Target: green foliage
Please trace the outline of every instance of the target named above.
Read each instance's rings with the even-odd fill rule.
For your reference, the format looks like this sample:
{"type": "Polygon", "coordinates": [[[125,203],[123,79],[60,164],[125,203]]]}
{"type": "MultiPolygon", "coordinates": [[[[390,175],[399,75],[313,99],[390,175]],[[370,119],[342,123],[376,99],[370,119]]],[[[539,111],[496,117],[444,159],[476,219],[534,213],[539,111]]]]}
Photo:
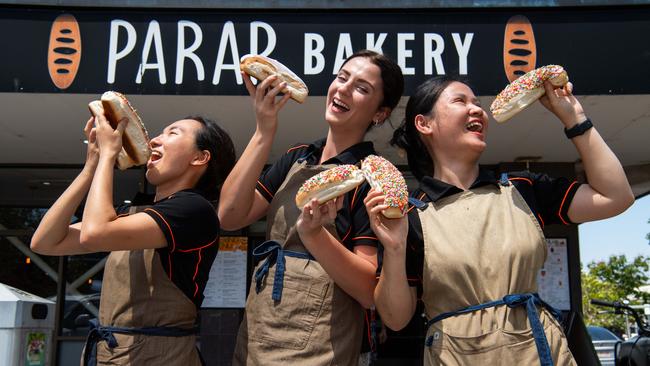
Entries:
{"type": "Polygon", "coordinates": [[[639,287],[648,283],[648,271],[650,267],[650,257],[644,256],[638,256],[629,262],[625,255],[611,256],[608,261],[592,262],[587,265],[587,271],[582,271],[583,310],[587,324],[602,326],[622,334],[625,329],[624,316],[604,312],[612,309],[590,305],[590,299],[598,299],[608,301],[620,301],[626,299],[632,304],[642,304],[650,302],[650,294],[639,291],[639,287]]]}

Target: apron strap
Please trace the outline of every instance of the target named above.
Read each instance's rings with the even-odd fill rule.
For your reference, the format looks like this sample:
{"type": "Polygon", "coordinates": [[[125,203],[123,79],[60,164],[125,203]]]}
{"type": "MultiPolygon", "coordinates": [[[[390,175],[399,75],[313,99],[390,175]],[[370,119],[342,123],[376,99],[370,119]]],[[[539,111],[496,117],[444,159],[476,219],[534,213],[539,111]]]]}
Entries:
{"type": "MultiPolygon", "coordinates": [[[[552,307],[541,299],[537,293],[525,293],[523,294],[510,294],[503,297],[503,299],[493,301],[468,307],[454,311],[440,314],[427,322],[426,326],[428,330],[431,325],[444,319],[454,316],[501,305],[506,305],[511,308],[522,306],[526,306],[527,315],[532,331],[541,364],[541,366],[553,366],[553,362],[549,345],[535,305],[543,306],[555,317],[560,320],[560,312],[552,307]]],[[[433,344],[433,336],[428,336],[425,342],[426,346],[429,347],[433,344]]]]}
{"type": "Polygon", "coordinates": [[[414,206],[419,209],[421,209],[427,205],[426,203],[418,199],[413,197],[409,197],[408,199],[408,203],[414,206]]]}
{"type": "Polygon", "coordinates": [[[258,260],[266,259],[255,273],[256,291],[258,294],[262,289],[262,285],[268,274],[270,266],[276,264],[272,295],[273,301],[280,301],[282,296],[285,267],[285,256],[311,260],[316,260],[308,253],[284,250],[278,241],[269,240],[254,249],[252,253],[253,257],[258,260]]]}
{"type": "Polygon", "coordinates": [[[110,349],[118,347],[118,343],[114,336],[115,333],[120,334],[129,334],[134,335],[138,334],[152,336],[179,337],[183,337],[197,334],[199,329],[195,327],[188,329],[176,327],[150,327],[134,328],[105,326],[101,326],[96,318],[89,321],[90,329],[86,340],[83,366],[94,366],[97,362],[97,356],[96,347],[99,341],[106,341],[110,349]]]}

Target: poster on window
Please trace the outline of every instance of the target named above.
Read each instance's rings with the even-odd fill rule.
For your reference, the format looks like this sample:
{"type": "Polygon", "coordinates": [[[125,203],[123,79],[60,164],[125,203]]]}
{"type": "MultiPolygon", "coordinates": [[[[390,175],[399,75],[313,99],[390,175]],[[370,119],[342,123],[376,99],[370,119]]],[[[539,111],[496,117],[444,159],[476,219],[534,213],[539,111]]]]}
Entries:
{"type": "Polygon", "coordinates": [[[539,294],[542,299],[549,304],[559,310],[570,310],[570,295],[568,269],[568,259],[567,240],[564,238],[547,238],[547,258],[538,275],[538,284],[539,294]]]}
{"type": "Polygon", "coordinates": [[[202,308],[244,308],[246,297],[246,278],[248,237],[221,237],[219,251],[209,273],[209,278],[204,291],[204,300],[202,304],[202,308]]]}

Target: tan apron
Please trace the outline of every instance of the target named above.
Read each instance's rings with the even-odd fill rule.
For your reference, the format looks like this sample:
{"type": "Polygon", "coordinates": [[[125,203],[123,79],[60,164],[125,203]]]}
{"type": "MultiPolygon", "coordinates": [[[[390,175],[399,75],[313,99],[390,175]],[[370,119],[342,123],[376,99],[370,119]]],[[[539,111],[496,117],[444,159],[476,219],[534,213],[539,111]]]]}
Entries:
{"type": "MultiPolygon", "coordinates": [[[[99,322],[100,326],[139,329],[146,327],[164,327],[172,330],[176,328],[185,330],[194,328],[197,314],[195,305],[168,277],[164,270],[158,253],[153,249],[110,252],[104,271],[99,313],[99,322]]],[[[196,338],[195,334],[183,336],[155,336],[149,335],[112,333],[118,345],[112,349],[106,340],[100,340],[97,344],[97,365],[158,365],[173,366],[202,365],[196,347],[196,338]]]]}
{"type": "MultiPolygon", "coordinates": [[[[311,366],[326,365],[356,365],[360,352],[363,323],[363,309],[360,304],[337,286],[318,262],[312,259],[298,258],[284,254],[284,280],[277,287],[276,271],[282,264],[269,265],[267,276],[252,280],[244,318],[240,326],[232,365],[307,365],[311,366]],[[279,301],[273,299],[274,295],[279,301]]],[[[334,165],[309,166],[303,161],[296,161],[270,204],[267,217],[267,242],[262,246],[277,242],[284,252],[288,251],[308,256],[296,230],[295,224],[301,212],[295,205],[295,194],[306,179],[334,165]]],[[[338,239],[334,225],[328,225],[327,230],[338,239]]],[[[267,263],[265,259],[256,266],[256,274],[267,263]]]]}
{"type": "MultiPolygon", "coordinates": [[[[488,185],[443,198],[419,211],[424,241],[423,299],[427,319],[468,307],[501,299],[510,294],[535,293],[537,289],[536,277],[546,258],[546,245],[542,230],[523,198],[506,178],[504,185],[488,185]]],[[[499,305],[446,318],[431,325],[428,330],[424,356],[424,365],[540,365],[540,358],[525,306],[499,305]]],[[[544,308],[530,305],[538,311],[541,324],[538,331],[546,335],[554,365],[575,365],[559,322],[544,308]]]]}

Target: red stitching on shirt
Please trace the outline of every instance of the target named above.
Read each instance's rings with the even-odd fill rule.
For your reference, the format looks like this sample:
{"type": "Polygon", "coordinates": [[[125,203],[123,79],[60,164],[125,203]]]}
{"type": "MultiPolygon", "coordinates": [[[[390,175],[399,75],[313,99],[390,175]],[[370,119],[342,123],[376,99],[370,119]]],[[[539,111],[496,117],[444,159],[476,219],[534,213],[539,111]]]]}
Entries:
{"type": "Polygon", "coordinates": [[[355,189],[350,205],[350,210],[352,210],[352,208],[353,208],[356,197],[359,187],[358,185],[355,189]]]}
{"type": "Polygon", "coordinates": [[[185,253],[200,250],[215,244],[216,243],[218,238],[216,238],[216,239],[209,243],[200,247],[196,247],[196,248],[182,250],[180,249],[177,251],[185,253]]]}
{"type": "Polygon", "coordinates": [[[273,195],[268,188],[266,188],[258,179],[257,182],[264,190],[272,199],[274,197],[274,193],[273,195]]]}
{"type": "Polygon", "coordinates": [[[195,285],[195,290],[193,296],[195,298],[198,292],[198,285],[196,281],[196,277],[198,273],[200,263],[202,259],[201,254],[201,249],[199,249],[198,254],[198,260],[196,264],[195,271],[193,278],[193,281],[195,285]]]}
{"type": "Polygon", "coordinates": [[[366,239],[375,240],[379,240],[375,237],[365,236],[361,236],[359,237],[355,237],[350,240],[361,240],[366,239]]]}
{"type": "Polygon", "coordinates": [[[309,147],[309,145],[304,144],[302,145],[296,146],[289,149],[288,149],[286,153],[288,153],[294,150],[305,147],[309,147]]]}
{"type": "Polygon", "coordinates": [[[531,185],[532,187],[533,183],[532,180],[528,179],[529,178],[519,177],[512,177],[514,178],[509,178],[510,181],[515,180],[521,180],[525,181],[531,185]]]}
{"type": "Polygon", "coordinates": [[[169,224],[162,215],[152,208],[147,208],[143,211],[151,211],[153,212],[160,217],[167,227],[169,231],[172,241],[172,249],[170,253],[173,252],[174,252],[176,245],[175,240],[172,229],[171,228],[169,224]]]}
{"type": "Polygon", "coordinates": [[[570,192],[572,187],[578,182],[576,181],[574,181],[568,188],[566,191],[559,209],[557,213],[558,216],[565,225],[569,225],[571,224],[564,220],[561,213],[562,213],[562,209],[565,203],[569,193],[570,192]]]}
{"type": "Polygon", "coordinates": [[[542,228],[544,228],[545,224],[543,219],[541,215],[539,213],[537,214],[539,218],[542,225],[542,228]]]}
{"type": "Polygon", "coordinates": [[[347,233],[346,233],[341,241],[342,242],[344,242],[347,238],[351,232],[352,227],[350,226],[348,229],[347,233]]]}

